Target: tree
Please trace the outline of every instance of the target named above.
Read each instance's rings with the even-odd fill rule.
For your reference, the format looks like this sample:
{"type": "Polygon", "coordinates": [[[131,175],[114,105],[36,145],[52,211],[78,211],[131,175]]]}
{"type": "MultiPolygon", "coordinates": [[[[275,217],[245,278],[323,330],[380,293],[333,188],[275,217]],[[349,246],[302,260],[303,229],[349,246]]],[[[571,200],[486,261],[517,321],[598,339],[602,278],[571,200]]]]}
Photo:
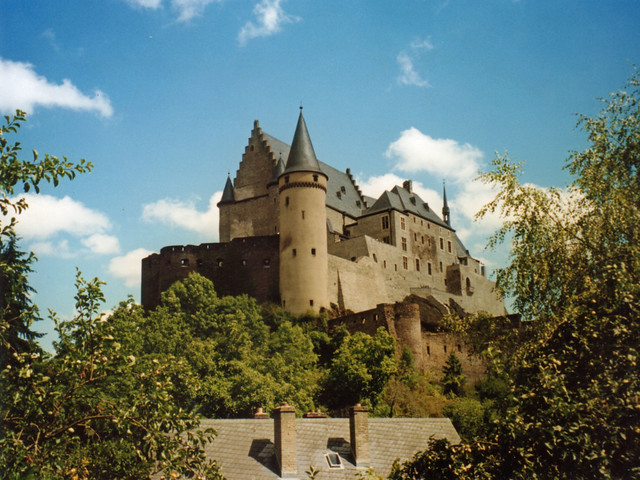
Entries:
{"type": "Polygon", "coordinates": [[[2,478],[60,478],[131,479],[146,478],[154,472],[174,473],[193,478],[221,478],[216,465],[205,458],[203,447],[212,439],[214,431],[198,432],[198,420],[195,415],[176,406],[170,393],[169,365],[156,359],[138,359],[114,339],[115,327],[98,310],[103,299],[100,280],[86,281],[77,273],[76,317],[69,321],[61,321],[54,317],[60,340],[55,343],[55,356],[38,353],[18,356],[17,365],[8,367],[0,373],[0,381],[3,389],[2,422],[0,441],[0,462],[4,469],[2,478]]]}
{"type": "Polygon", "coordinates": [[[443,387],[443,392],[446,394],[452,394],[458,396],[464,396],[465,392],[464,387],[466,380],[464,376],[461,362],[456,355],[452,352],[447,359],[445,366],[443,368],[443,377],[441,382],[443,387]]]}
{"type": "Polygon", "coordinates": [[[527,324],[527,332],[504,363],[499,344],[488,345],[494,370],[505,375],[509,391],[501,406],[502,416],[488,438],[455,446],[438,443],[406,465],[395,478],[425,478],[442,458],[450,458],[450,469],[461,478],[532,478],[537,479],[640,478],[640,463],[636,455],[640,448],[640,376],[638,372],[640,337],[640,169],[640,75],[636,72],[621,91],[611,94],[597,117],[579,116],[579,125],[585,129],[590,145],[586,150],[572,154],[565,166],[575,179],[565,190],[536,188],[518,181],[520,167],[505,157],[496,157],[492,170],[481,178],[501,188],[497,196],[481,213],[499,212],[508,219],[490,242],[494,247],[508,239],[512,245],[509,265],[498,273],[497,280],[500,290],[514,297],[515,305],[527,324]]]}
{"type": "Polygon", "coordinates": [[[33,149],[33,162],[19,158],[22,148],[19,142],[10,143],[8,136],[16,133],[26,118],[25,112],[18,110],[13,117],[4,116],[6,123],[0,127],[0,296],[0,369],[13,360],[13,354],[37,349],[34,341],[39,335],[31,329],[33,322],[40,319],[37,307],[31,303],[30,295],[33,291],[28,282],[28,275],[31,271],[31,265],[36,259],[33,253],[26,254],[20,251],[17,245],[18,240],[15,230],[16,216],[28,207],[24,198],[11,198],[18,190],[39,192],[41,182],[52,183],[57,186],[60,180],[66,178],[73,179],[79,173],[84,173],[92,170],[92,165],[83,159],[77,164],[68,161],[66,157],[61,159],[47,154],[44,159],[38,160],[39,154],[33,149]]]}
{"type": "Polygon", "coordinates": [[[393,337],[381,326],[373,337],[361,332],[345,336],[332,361],[323,394],[327,403],[331,408],[338,409],[345,408],[363,402],[375,407],[379,400],[385,386],[390,378],[396,371],[395,342],[393,337]]]}
{"type": "Polygon", "coordinates": [[[127,303],[114,312],[114,322],[119,323],[123,317],[126,324],[119,330],[118,338],[142,357],[164,358],[173,365],[172,374],[175,396],[184,408],[196,408],[203,416],[221,418],[248,417],[260,406],[268,412],[285,400],[303,411],[312,409],[320,375],[312,342],[300,327],[284,316],[269,327],[263,320],[263,312],[254,299],[245,296],[233,297],[218,297],[211,281],[197,274],[192,274],[188,278],[176,283],[163,293],[161,304],[147,315],[140,309],[127,303]],[[126,327],[127,320],[133,310],[138,318],[135,329],[126,327]]]}

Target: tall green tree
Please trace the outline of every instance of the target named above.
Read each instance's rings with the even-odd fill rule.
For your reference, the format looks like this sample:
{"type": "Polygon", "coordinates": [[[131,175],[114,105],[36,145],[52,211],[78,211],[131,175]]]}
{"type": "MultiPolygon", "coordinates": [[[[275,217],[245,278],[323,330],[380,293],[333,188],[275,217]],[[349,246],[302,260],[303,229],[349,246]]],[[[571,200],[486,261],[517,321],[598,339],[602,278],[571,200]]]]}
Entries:
{"type": "Polygon", "coordinates": [[[640,378],[638,366],[640,355],[640,105],[640,74],[634,73],[623,89],[604,99],[604,109],[595,117],[580,116],[579,125],[586,131],[590,147],[570,155],[566,167],[575,180],[565,189],[533,187],[519,182],[520,167],[504,157],[495,158],[492,170],[481,178],[501,189],[496,198],[480,214],[499,212],[508,219],[492,240],[493,247],[507,240],[511,242],[510,264],[498,273],[498,286],[513,299],[528,326],[528,334],[512,350],[506,363],[499,343],[486,345],[495,371],[504,375],[510,385],[502,406],[502,416],[493,433],[484,440],[453,446],[440,442],[407,464],[394,478],[530,478],[535,479],[640,478],[640,462],[636,454],[640,449],[640,378]],[[444,457],[450,460],[436,475],[438,464],[444,457]]]}
{"type": "Polygon", "coordinates": [[[445,366],[443,368],[443,377],[441,381],[443,388],[443,392],[446,394],[452,394],[458,396],[464,396],[465,392],[464,388],[466,381],[464,376],[461,362],[456,355],[452,352],[447,359],[445,366]]]}
{"type": "Polygon", "coordinates": [[[39,335],[31,329],[33,322],[40,319],[38,308],[32,303],[30,295],[33,291],[28,282],[28,275],[31,271],[31,266],[36,259],[33,253],[25,253],[20,250],[15,229],[18,215],[28,207],[24,197],[13,197],[21,192],[38,191],[42,183],[51,183],[56,186],[64,178],[74,179],[77,173],[84,173],[92,170],[92,165],[83,159],[76,163],[47,154],[40,160],[37,151],[33,150],[33,161],[21,158],[22,147],[19,141],[11,142],[10,137],[17,134],[21,125],[26,119],[25,112],[18,110],[14,116],[4,116],[5,123],[0,126],[0,368],[11,362],[15,354],[38,348],[34,342],[39,335]]]}

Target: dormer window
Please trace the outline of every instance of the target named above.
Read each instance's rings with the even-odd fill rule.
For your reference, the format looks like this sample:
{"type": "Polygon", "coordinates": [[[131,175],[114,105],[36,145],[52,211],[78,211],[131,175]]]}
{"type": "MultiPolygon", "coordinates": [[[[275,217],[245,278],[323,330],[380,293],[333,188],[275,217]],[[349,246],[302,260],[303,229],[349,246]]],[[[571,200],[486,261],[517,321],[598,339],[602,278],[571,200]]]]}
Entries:
{"type": "Polygon", "coordinates": [[[338,191],[336,193],[337,198],[340,199],[341,199],[341,193],[342,192],[338,191]]]}
{"type": "Polygon", "coordinates": [[[325,456],[326,459],[330,469],[342,469],[344,468],[339,454],[334,452],[330,452],[332,453],[327,453],[325,456]]]}
{"type": "Polygon", "coordinates": [[[341,186],[341,191],[342,193],[346,193],[346,188],[343,186],[341,186]]]}

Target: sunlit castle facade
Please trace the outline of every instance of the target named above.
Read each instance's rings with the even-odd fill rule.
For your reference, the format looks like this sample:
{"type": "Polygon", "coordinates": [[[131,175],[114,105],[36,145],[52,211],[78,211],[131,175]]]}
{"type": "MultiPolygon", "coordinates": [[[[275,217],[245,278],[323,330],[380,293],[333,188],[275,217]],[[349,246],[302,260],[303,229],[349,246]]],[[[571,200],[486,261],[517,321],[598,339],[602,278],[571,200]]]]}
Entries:
{"type": "Polygon", "coordinates": [[[278,303],[291,313],[326,310],[334,317],[374,309],[381,304],[399,303],[408,297],[434,300],[446,309],[473,312],[482,310],[494,315],[505,315],[503,300],[494,292],[494,283],[486,279],[483,265],[469,254],[452,227],[445,191],[441,217],[413,191],[410,179],[386,192],[376,199],[362,194],[348,168],[343,172],[317,159],[305,121],[301,110],[291,146],[264,132],[256,120],[234,179],[228,177],[220,203],[219,242],[184,246],[170,246],[142,260],[142,302],[148,309],[158,304],[161,293],[174,282],[195,271],[212,280],[219,295],[247,293],[262,302],[278,303]]]}

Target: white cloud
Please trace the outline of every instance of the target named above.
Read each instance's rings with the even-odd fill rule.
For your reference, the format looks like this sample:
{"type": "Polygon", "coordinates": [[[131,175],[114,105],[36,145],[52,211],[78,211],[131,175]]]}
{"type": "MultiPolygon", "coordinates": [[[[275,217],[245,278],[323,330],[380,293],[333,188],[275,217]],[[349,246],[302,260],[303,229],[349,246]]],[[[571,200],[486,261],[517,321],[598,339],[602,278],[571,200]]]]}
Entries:
{"type": "Polygon", "coordinates": [[[67,79],[63,80],[62,84],[56,84],[49,82],[45,77],[38,75],[34,70],[34,66],[28,63],[16,62],[0,58],[0,107],[0,112],[11,113],[18,109],[32,112],[38,106],[51,108],[56,107],[78,110],[94,111],[105,117],[111,117],[114,113],[109,99],[106,94],[99,90],[95,90],[92,96],[85,95],[67,79]]]}
{"type": "Polygon", "coordinates": [[[300,20],[299,18],[285,13],[281,7],[281,0],[263,0],[254,6],[253,14],[256,18],[256,23],[249,21],[243,26],[238,35],[238,40],[241,45],[246,44],[251,39],[273,35],[281,30],[282,25],[295,22],[300,20]]]}
{"type": "Polygon", "coordinates": [[[26,239],[44,239],[63,232],[76,236],[85,236],[105,232],[112,226],[105,214],[88,208],[81,203],[67,196],[59,198],[43,194],[25,194],[20,197],[25,199],[29,207],[17,217],[18,223],[16,231],[26,239]]]}
{"type": "Polygon", "coordinates": [[[428,38],[423,40],[417,39],[411,42],[410,47],[414,50],[423,50],[430,51],[434,49],[435,48],[430,38],[428,38]]]}
{"type": "Polygon", "coordinates": [[[126,286],[131,287],[139,286],[141,281],[141,260],[154,252],[143,248],[139,248],[129,252],[122,256],[115,257],[110,261],[108,269],[110,274],[116,277],[124,280],[126,286]]]}
{"type": "Polygon", "coordinates": [[[82,238],[82,243],[93,252],[97,254],[116,254],[120,252],[120,247],[118,238],[114,236],[105,234],[95,234],[83,239],[82,238]]]}
{"type": "Polygon", "coordinates": [[[75,256],[77,252],[75,252],[70,248],[68,240],[64,239],[56,242],[48,241],[37,242],[30,245],[29,249],[39,256],[54,256],[64,258],[71,258],[75,256]]]}
{"type": "Polygon", "coordinates": [[[172,7],[179,11],[178,21],[188,21],[195,17],[202,15],[206,7],[210,4],[221,0],[172,0],[172,7]]]}
{"type": "Polygon", "coordinates": [[[403,85],[423,87],[430,87],[429,83],[425,80],[415,71],[414,67],[413,60],[410,56],[403,52],[397,55],[397,61],[400,67],[401,74],[398,77],[398,82],[403,85]]]}
{"type": "Polygon", "coordinates": [[[163,199],[150,204],[144,205],[142,216],[143,220],[150,222],[154,222],[158,221],[166,225],[184,228],[202,234],[212,236],[217,236],[219,215],[217,204],[221,200],[222,192],[215,192],[209,201],[208,209],[203,212],[199,212],[192,201],[184,201],[173,199],[163,199]]]}
{"type": "Polygon", "coordinates": [[[401,132],[400,138],[390,144],[385,155],[396,160],[396,169],[412,172],[425,171],[445,179],[450,179],[460,182],[467,182],[476,177],[483,154],[478,148],[468,144],[461,144],[451,139],[435,139],[413,127],[401,132]]]}

